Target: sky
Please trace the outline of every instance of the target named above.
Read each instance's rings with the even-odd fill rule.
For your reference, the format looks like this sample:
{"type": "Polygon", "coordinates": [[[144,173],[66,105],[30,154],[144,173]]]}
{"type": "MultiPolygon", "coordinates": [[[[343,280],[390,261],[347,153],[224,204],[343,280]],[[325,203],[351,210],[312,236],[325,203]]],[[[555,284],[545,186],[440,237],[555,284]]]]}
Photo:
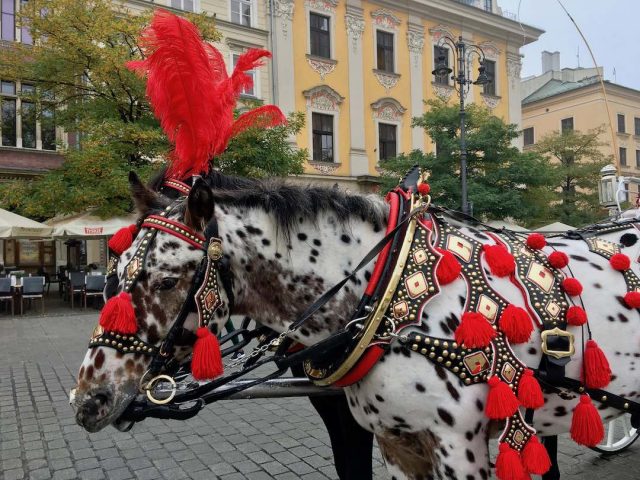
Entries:
{"type": "MultiPolygon", "coordinates": [[[[640,0],[561,0],[584,34],[592,49],[598,65],[604,67],[605,79],[622,85],[640,90],[640,0]]],[[[523,23],[538,27],[546,31],[538,41],[522,48],[521,52],[525,55],[523,59],[522,77],[541,74],[541,51],[560,51],[560,66],[574,68],[579,65],[583,67],[593,67],[593,62],[585,45],[572,22],[562,9],[557,0],[496,0],[501,8],[517,16],[519,11],[519,20],[523,23]]]]}

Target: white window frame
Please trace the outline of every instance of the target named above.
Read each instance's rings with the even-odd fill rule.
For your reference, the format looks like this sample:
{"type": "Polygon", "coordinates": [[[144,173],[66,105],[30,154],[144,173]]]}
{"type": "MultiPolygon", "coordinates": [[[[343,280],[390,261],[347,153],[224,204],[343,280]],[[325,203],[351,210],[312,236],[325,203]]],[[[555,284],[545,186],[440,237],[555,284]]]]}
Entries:
{"type": "MultiPolygon", "coordinates": [[[[200,0],[193,0],[194,4],[194,9],[192,13],[200,13],[200,0]]],[[[173,8],[177,8],[176,7],[172,7],[172,0],[166,0],[167,7],[168,6],[173,8]]],[[[177,9],[183,11],[187,12],[191,12],[190,10],[185,10],[185,9],[181,7],[177,9]]],[[[184,0],[179,0],[181,1],[181,5],[184,5],[184,0]]]]}
{"type": "MultiPolygon", "coordinates": [[[[305,2],[305,12],[307,25],[306,34],[306,51],[308,55],[311,55],[311,46],[310,37],[311,33],[310,28],[310,14],[312,13],[326,17],[329,17],[330,21],[330,59],[335,59],[335,34],[336,28],[335,11],[323,10],[324,9],[311,8],[307,2],[305,2]]],[[[317,57],[321,59],[326,57],[317,57]]]]}
{"type": "Polygon", "coordinates": [[[309,145],[310,157],[309,162],[314,163],[333,164],[340,165],[339,156],[339,135],[338,131],[339,119],[339,112],[334,111],[330,111],[312,108],[308,108],[308,112],[310,125],[309,132],[309,145]],[[333,125],[333,162],[322,162],[314,160],[313,149],[313,113],[316,113],[324,115],[329,115],[332,117],[333,125]]]}
{"type": "Polygon", "coordinates": [[[234,23],[232,24],[251,28],[255,28],[257,15],[256,16],[257,8],[257,4],[256,0],[237,0],[238,2],[243,3],[249,3],[251,8],[250,17],[250,23],[248,26],[240,23],[234,22],[232,18],[232,0],[228,0],[228,16],[229,22],[234,23]]]}
{"type": "MultiPolygon", "coordinates": [[[[13,98],[16,102],[16,146],[5,146],[0,142],[0,149],[6,148],[13,149],[19,149],[27,151],[38,151],[54,153],[58,151],[58,147],[52,150],[42,148],[42,138],[41,121],[36,115],[36,144],[35,148],[23,146],[22,127],[22,82],[14,82],[16,90],[15,95],[7,94],[0,94],[0,98],[6,97],[13,98]]],[[[61,140],[65,140],[63,130],[54,123],[55,127],[55,140],[57,144],[61,140]]],[[[42,108],[42,104],[47,102],[34,102],[37,114],[42,108]]],[[[27,85],[31,85],[27,81],[27,85]]]]}
{"type": "MultiPolygon", "coordinates": [[[[260,78],[260,69],[255,69],[248,72],[253,72],[253,94],[241,92],[241,96],[254,99],[261,99],[260,78]]],[[[239,56],[244,53],[236,50],[232,50],[229,52],[230,56],[230,72],[235,68],[234,56],[239,56]]]]}
{"type": "Polygon", "coordinates": [[[373,52],[374,58],[373,60],[374,70],[381,72],[398,75],[398,30],[376,25],[372,30],[373,32],[373,43],[374,47],[373,52]],[[377,48],[377,31],[393,34],[393,56],[394,68],[392,72],[384,70],[380,70],[378,67],[377,48]]]}
{"type": "Polygon", "coordinates": [[[396,157],[402,153],[401,144],[401,132],[402,122],[392,120],[375,118],[374,121],[375,126],[376,142],[376,156],[377,164],[379,165],[386,160],[380,159],[380,138],[379,125],[381,124],[392,125],[396,127],[396,157]]]}

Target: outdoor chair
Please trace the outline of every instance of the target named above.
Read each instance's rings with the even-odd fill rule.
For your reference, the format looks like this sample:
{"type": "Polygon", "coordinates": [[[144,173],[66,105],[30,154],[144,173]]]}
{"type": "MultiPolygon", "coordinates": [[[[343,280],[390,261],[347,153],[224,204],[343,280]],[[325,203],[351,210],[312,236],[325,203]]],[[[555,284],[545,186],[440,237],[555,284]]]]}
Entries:
{"type": "Polygon", "coordinates": [[[85,272],[70,272],[69,277],[68,288],[68,292],[71,302],[71,308],[74,309],[74,296],[77,294],[84,295],[85,285],[85,272]]]}
{"type": "Polygon", "coordinates": [[[102,298],[105,285],[106,281],[106,275],[87,275],[85,279],[85,288],[83,294],[84,308],[87,309],[87,297],[98,297],[102,298]]]}
{"type": "Polygon", "coordinates": [[[11,279],[7,277],[8,278],[0,278],[0,301],[4,302],[8,301],[11,302],[11,311],[12,317],[14,314],[14,298],[11,286],[11,279]]]}
{"type": "Polygon", "coordinates": [[[44,299],[45,277],[24,277],[22,280],[21,311],[22,314],[24,314],[24,300],[27,299],[31,300],[32,299],[37,298],[41,299],[42,309],[43,316],[45,311],[44,306],[44,299]]]}

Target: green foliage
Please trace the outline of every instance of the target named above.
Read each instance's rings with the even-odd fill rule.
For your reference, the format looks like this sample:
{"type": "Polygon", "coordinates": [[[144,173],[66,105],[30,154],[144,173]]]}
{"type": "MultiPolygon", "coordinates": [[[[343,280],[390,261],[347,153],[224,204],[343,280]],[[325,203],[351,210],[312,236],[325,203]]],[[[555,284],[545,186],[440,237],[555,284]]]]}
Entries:
{"type": "MultiPolygon", "coordinates": [[[[511,218],[525,224],[530,224],[543,216],[554,184],[553,171],[548,160],[535,152],[521,152],[510,143],[520,134],[515,125],[507,125],[484,107],[471,104],[466,110],[466,129],[468,176],[468,194],[475,216],[485,219],[498,219],[511,218]]],[[[384,180],[386,187],[397,185],[397,178],[413,165],[418,164],[431,174],[429,179],[433,200],[436,204],[460,210],[461,201],[460,182],[459,109],[455,106],[449,105],[441,100],[428,100],[429,109],[422,117],[414,118],[413,125],[423,128],[436,145],[437,154],[427,154],[420,151],[415,151],[384,162],[382,166],[386,172],[384,180]]]]}
{"type": "MultiPolygon", "coordinates": [[[[28,83],[36,85],[37,94],[32,100],[39,104],[45,102],[56,107],[56,123],[68,132],[76,132],[81,144],[61,151],[65,158],[64,166],[32,180],[12,182],[0,185],[0,206],[36,218],[43,218],[91,209],[104,217],[124,213],[132,207],[126,177],[134,169],[143,179],[162,166],[169,145],[145,98],[145,82],[125,68],[125,62],[141,57],[138,35],[151,19],[151,10],[134,14],[112,0],[31,0],[22,7],[19,22],[30,26],[34,42],[33,46],[16,43],[0,50],[0,68],[3,80],[28,79],[28,83]]],[[[287,174],[300,172],[304,153],[296,151],[286,141],[287,135],[299,131],[303,121],[301,117],[294,116],[291,126],[278,129],[248,132],[232,142],[229,153],[224,156],[225,168],[231,172],[249,175],[287,174]]],[[[189,19],[195,23],[207,41],[218,41],[221,37],[215,28],[213,16],[188,14],[189,19]]]]}
{"type": "Polygon", "coordinates": [[[554,178],[558,179],[549,212],[549,220],[562,222],[574,226],[580,226],[594,222],[606,216],[606,211],[599,206],[597,187],[599,181],[601,168],[608,163],[614,163],[613,158],[602,153],[601,147],[606,145],[598,139],[604,131],[603,127],[583,133],[576,131],[555,132],[546,136],[537,143],[536,151],[550,159],[554,173],[554,178]]]}
{"type": "Polygon", "coordinates": [[[304,113],[295,112],[289,115],[287,125],[277,127],[269,129],[249,129],[231,140],[227,149],[224,153],[215,159],[215,166],[225,173],[256,178],[271,176],[283,176],[303,173],[303,164],[308,155],[306,149],[299,149],[289,140],[301,131],[305,122],[304,113]]]}

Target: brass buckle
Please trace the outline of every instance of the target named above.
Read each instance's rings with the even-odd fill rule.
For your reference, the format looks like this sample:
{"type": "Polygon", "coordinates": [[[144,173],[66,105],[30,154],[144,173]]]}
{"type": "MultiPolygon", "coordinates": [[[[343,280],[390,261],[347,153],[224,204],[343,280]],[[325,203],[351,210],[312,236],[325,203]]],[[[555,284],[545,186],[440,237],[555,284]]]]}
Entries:
{"type": "Polygon", "coordinates": [[[574,339],[574,335],[571,333],[557,327],[550,330],[543,331],[541,334],[541,338],[542,342],[541,346],[543,353],[544,353],[553,357],[559,359],[570,357],[575,353],[574,339]],[[552,350],[548,348],[547,343],[547,339],[549,336],[566,337],[569,341],[569,349],[566,351],[552,350]]]}

